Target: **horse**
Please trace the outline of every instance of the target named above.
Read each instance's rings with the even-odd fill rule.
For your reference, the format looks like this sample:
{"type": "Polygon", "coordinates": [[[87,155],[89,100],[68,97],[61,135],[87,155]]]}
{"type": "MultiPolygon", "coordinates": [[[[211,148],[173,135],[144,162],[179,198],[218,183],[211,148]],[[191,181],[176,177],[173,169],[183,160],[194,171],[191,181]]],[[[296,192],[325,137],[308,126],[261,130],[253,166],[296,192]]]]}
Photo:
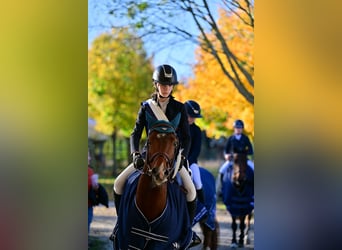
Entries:
{"type": "Polygon", "coordinates": [[[242,247],[244,246],[244,239],[246,234],[248,237],[249,227],[250,221],[254,207],[254,171],[247,163],[247,156],[244,154],[234,154],[234,157],[232,163],[228,165],[221,178],[222,184],[221,190],[223,202],[225,205],[232,218],[232,225],[231,227],[233,232],[231,248],[242,247]],[[241,221],[240,222],[240,231],[239,240],[237,241],[236,233],[237,229],[237,220],[241,221]],[[247,231],[245,234],[246,225],[245,222],[247,216],[248,220],[247,227],[247,231]]]}
{"type": "Polygon", "coordinates": [[[113,249],[163,249],[167,250],[174,249],[188,249],[191,243],[192,235],[191,222],[188,214],[185,196],[184,192],[174,179],[177,164],[180,158],[179,149],[179,142],[173,124],[167,121],[157,120],[151,127],[148,134],[146,157],[144,166],[142,171],[136,171],[130,175],[126,183],[125,189],[119,206],[117,222],[113,231],[113,249]]]}
{"type": "Polygon", "coordinates": [[[216,197],[215,178],[212,173],[211,173],[206,169],[202,167],[199,167],[200,174],[203,187],[204,195],[204,204],[197,200],[196,216],[194,217],[193,226],[197,223],[199,223],[202,233],[204,237],[202,248],[202,250],[208,249],[213,250],[217,250],[218,246],[219,224],[216,217],[216,197]]]}

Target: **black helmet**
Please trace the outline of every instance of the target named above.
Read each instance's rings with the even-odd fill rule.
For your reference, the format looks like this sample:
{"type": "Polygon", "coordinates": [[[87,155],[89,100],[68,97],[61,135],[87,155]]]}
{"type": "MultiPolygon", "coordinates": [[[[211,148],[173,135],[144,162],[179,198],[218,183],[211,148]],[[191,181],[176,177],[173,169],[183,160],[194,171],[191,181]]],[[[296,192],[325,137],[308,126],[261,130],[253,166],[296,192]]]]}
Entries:
{"type": "Polygon", "coordinates": [[[233,128],[244,128],[244,124],[242,120],[237,120],[235,121],[233,126],[235,127],[233,128]]]}
{"type": "Polygon", "coordinates": [[[176,71],[175,70],[172,66],[164,64],[157,67],[153,73],[152,79],[154,83],[158,82],[163,85],[174,85],[178,84],[176,71]]]}
{"type": "Polygon", "coordinates": [[[199,104],[196,102],[192,100],[189,100],[185,102],[185,106],[188,114],[190,117],[199,118],[203,117],[202,116],[201,113],[201,109],[199,104]]]}

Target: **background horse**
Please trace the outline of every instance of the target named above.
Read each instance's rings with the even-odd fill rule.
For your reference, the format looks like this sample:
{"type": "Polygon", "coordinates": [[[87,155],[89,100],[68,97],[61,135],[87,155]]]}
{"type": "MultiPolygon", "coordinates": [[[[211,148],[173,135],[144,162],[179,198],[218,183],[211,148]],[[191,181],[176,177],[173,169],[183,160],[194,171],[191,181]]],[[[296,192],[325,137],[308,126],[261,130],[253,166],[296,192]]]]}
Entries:
{"type": "Polygon", "coordinates": [[[215,178],[206,168],[199,167],[201,179],[203,185],[204,197],[204,204],[199,201],[197,203],[197,208],[195,218],[194,216],[193,227],[197,223],[199,223],[201,229],[204,237],[202,250],[209,248],[211,250],[217,250],[218,244],[219,224],[216,218],[216,189],[215,178]]]}
{"type": "Polygon", "coordinates": [[[187,210],[185,195],[178,185],[176,181],[170,180],[174,170],[175,160],[179,146],[178,139],[172,124],[165,121],[158,121],[150,128],[147,144],[147,151],[145,163],[142,173],[138,171],[134,172],[128,179],[121,200],[118,215],[118,219],[113,232],[113,243],[114,249],[163,249],[167,250],[174,249],[187,249],[190,244],[192,236],[191,224],[187,210]]]}
{"type": "MultiPolygon", "coordinates": [[[[247,161],[247,156],[244,154],[234,154],[234,158],[232,164],[229,164],[226,170],[221,178],[222,184],[222,194],[223,202],[228,210],[232,217],[232,224],[233,236],[231,248],[244,247],[244,240],[246,224],[245,225],[246,216],[251,216],[254,208],[254,172],[252,168],[248,166],[247,161]],[[240,222],[240,231],[239,240],[238,243],[236,237],[237,225],[237,220],[241,221],[240,222]]],[[[248,235],[249,228],[247,228],[247,233],[248,235]]]]}

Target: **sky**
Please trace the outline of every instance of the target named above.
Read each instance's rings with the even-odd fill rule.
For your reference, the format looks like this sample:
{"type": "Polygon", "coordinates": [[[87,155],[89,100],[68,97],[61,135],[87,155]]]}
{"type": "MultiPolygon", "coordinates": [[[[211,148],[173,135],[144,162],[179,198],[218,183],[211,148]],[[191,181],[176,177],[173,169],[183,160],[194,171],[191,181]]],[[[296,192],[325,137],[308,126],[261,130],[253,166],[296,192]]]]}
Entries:
{"type": "MultiPolygon", "coordinates": [[[[195,57],[194,53],[195,49],[195,45],[189,41],[188,43],[177,45],[170,44],[170,46],[166,46],[161,50],[154,54],[154,59],[153,63],[154,67],[156,67],[161,64],[168,64],[172,65],[175,69],[177,73],[179,81],[185,83],[188,78],[192,76],[192,67],[195,63],[195,57]]],[[[90,47],[92,41],[98,36],[102,33],[106,32],[110,32],[110,16],[106,14],[106,10],[101,8],[97,5],[95,9],[94,3],[107,0],[88,0],[88,47],[90,47]]],[[[145,49],[149,57],[152,54],[155,44],[145,44],[145,49]]],[[[117,25],[121,20],[114,20],[117,25]]],[[[163,39],[168,39],[167,36],[163,36],[163,39]]]]}

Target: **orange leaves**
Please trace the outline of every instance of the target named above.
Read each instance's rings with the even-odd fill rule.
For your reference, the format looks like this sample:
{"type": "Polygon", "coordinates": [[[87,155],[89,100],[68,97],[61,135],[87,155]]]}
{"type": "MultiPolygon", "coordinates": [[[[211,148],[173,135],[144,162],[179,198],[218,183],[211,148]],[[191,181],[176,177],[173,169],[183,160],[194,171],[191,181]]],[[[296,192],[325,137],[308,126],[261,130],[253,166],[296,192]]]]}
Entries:
{"type": "MultiPolygon", "coordinates": [[[[196,122],[206,131],[209,136],[227,136],[231,134],[234,120],[241,119],[245,122],[245,132],[254,137],[254,107],[242,96],[229,78],[225,75],[217,61],[213,56],[199,47],[196,52],[196,57],[197,63],[193,66],[194,78],[189,80],[186,86],[181,86],[177,87],[176,97],[182,101],[190,99],[194,99],[201,105],[202,111],[204,117],[196,122]]],[[[254,55],[253,51],[254,41],[254,32],[252,27],[244,23],[237,15],[229,13],[221,9],[219,21],[220,31],[223,35],[229,48],[237,58],[240,65],[252,76],[254,76],[254,55]]],[[[226,55],[224,54],[219,41],[215,41],[214,45],[217,50],[220,51],[219,55],[230,74],[234,74],[226,55]]],[[[250,85],[241,71],[237,71],[238,84],[243,84],[250,92],[254,94],[254,87],[250,85]]],[[[232,64],[237,68],[236,63],[232,64]]],[[[210,33],[210,37],[214,36],[210,33]]]]}

